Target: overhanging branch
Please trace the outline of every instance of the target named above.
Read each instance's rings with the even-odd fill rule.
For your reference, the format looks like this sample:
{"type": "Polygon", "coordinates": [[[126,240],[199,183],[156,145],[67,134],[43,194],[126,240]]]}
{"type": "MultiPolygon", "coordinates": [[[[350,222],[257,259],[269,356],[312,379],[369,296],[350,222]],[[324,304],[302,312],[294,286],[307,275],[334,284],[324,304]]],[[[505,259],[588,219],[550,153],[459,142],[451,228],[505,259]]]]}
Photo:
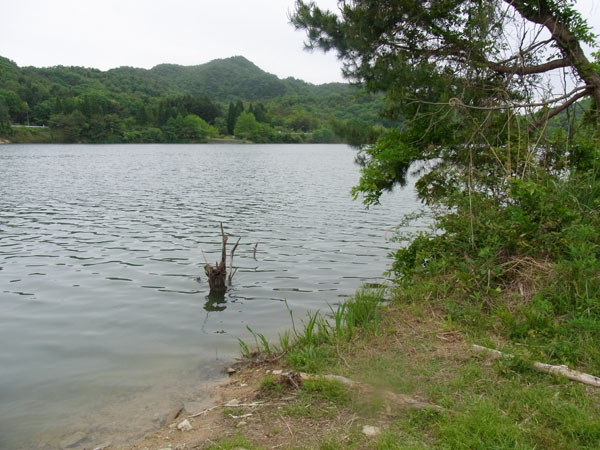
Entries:
{"type": "Polygon", "coordinates": [[[557,115],[564,110],[580,99],[584,97],[589,95],[589,90],[585,90],[578,93],[562,104],[550,110],[534,123],[529,126],[529,130],[532,130],[538,128],[545,123],[551,118],[557,115]]]}
{"type": "Polygon", "coordinates": [[[590,95],[590,86],[578,86],[570,92],[564,95],[548,100],[532,103],[509,103],[498,105],[481,106],[477,105],[470,105],[463,103],[461,99],[456,97],[452,98],[447,102],[432,102],[416,99],[409,99],[411,103],[419,103],[429,105],[434,105],[456,107],[464,107],[469,109],[482,110],[487,110],[491,111],[496,110],[519,109],[526,108],[533,108],[544,107],[558,102],[563,100],[568,99],[563,105],[555,108],[556,109],[563,107],[565,108],[577,100],[586,96],[590,95]]]}
{"type": "Polygon", "coordinates": [[[488,62],[489,67],[496,72],[504,74],[525,75],[529,75],[543,73],[560,68],[571,66],[569,60],[565,58],[554,60],[546,63],[534,66],[527,66],[523,65],[517,66],[509,66],[488,62]]]}

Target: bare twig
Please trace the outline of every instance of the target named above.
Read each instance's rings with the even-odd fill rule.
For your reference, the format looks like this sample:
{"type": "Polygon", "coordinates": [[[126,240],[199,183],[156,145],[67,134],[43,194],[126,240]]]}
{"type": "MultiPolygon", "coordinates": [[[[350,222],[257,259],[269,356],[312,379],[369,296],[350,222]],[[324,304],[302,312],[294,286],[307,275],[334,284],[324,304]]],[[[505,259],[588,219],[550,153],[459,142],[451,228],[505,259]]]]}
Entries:
{"type": "Polygon", "coordinates": [[[294,435],[291,429],[291,428],[287,422],[283,417],[282,415],[278,415],[285,424],[288,429],[289,432],[292,439],[294,439],[294,435]]]}
{"type": "Polygon", "coordinates": [[[231,418],[236,419],[240,419],[247,418],[253,416],[253,414],[251,413],[246,413],[248,414],[238,415],[228,414],[231,418]]]}
{"type": "MultiPolygon", "coordinates": [[[[230,267],[228,281],[229,285],[233,284],[232,283],[232,279],[235,273],[234,271],[233,273],[233,263],[234,253],[238,246],[241,239],[241,237],[240,237],[232,249],[230,255],[230,267]]],[[[236,271],[237,273],[237,268],[236,271]]]]}
{"type": "Polygon", "coordinates": [[[190,416],[188,417],[194,418],[199,416],[204,415],[215,409],[223,407],[250,407],[252,408],[268,404],[264,402],[240,403],[232,403],[232,401],[222,404],[216,405],[212,407],[190,416]]]}

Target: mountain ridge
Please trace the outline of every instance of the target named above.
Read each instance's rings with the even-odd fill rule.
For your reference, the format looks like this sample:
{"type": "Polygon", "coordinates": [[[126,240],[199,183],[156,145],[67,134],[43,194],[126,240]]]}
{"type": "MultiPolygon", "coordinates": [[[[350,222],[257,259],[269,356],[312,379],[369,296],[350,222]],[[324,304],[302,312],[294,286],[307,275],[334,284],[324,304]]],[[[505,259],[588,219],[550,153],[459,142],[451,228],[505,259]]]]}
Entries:
{"type": "MultiPolygon", "coordinates": [[[[0,55],[0,76],[8,69],[39,75],[46,78],[52,78],[53,73],[59,71],[70,71],[88,76],[93,74],[95,78],[110,78],[126,75],[156,85],[165,84],[164,89],[183,92],[192,95],[208,96],[215,100],[225,102],[241,99],[251,101],[267,100],[288,93],[302,91],[309,93],[317,92],[319,96],[322,90],[331,87],[337,90],[349,88],[353,89],[349,83],[333,82],[314,84],[292,76],[281,78],[264,70],[242,55],[214,59],[205,63],[192,65],[183,65],[171,63],[158,64],[149,69],[130,66],[121,66],[105,70],[92,67],[56,65],[43,67],[29,66],[19,66],[13,61],[0,55]],[[226,88],[222,86],[225,82],[226,88]]],[[[0,88],[4,87],[0,79],[0,88]]]]}
{"type": "Polygon", "coordinates": [[[11,124],[32,125],[47,125],[61,133],[51,139],[68,142],[177,142],[197,139],[197,133],[185,129],[197,129],[199,125],[191,117],[185,124],[182,120],[190,114],[215,127],[220,136],[234,134],[236,121],[242,112],[251,113],[261,125],[251,125],[266,132],[256,139],[270,141],[282,139],[290,143],[307,139],[323,141],[339,140],[340,124],[351,121],[355,127],[388,125],[379,115],[383,105],[381,96],[365,93],[349,83],[328,83],[317,85],[291,77],[282,79],[265,71],[246,58],[238,55],[191,66],[163,63],[148,69],[123,66],[105,71],[77,66],[21,67],[9,59],[0,57],[0,136],[15,135],[19,130],[12,129],[11,124]]]}

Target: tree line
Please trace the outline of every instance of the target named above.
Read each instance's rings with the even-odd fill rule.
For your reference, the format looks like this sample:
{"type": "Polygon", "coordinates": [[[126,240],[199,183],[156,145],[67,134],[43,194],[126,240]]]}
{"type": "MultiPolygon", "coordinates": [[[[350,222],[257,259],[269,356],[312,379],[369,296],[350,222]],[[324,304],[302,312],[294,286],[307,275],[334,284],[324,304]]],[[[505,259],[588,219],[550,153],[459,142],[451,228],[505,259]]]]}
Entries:
{"type": "Polygon", "coordinates": [[[23,141],[103,143],[163,143],[203,142],[221,137],[230,137],[253,142],[317,142],[321,143],[340,142],[343,138],[341,129],[384,129],[392,121],[379,117],[383,96],[364,93],[360,89],[341,83],[316,86],[294,79],[280,80],[240,57],[219,60],[200,66],[185,67],[172,65],[162,65],[149,70],[124,67],[104,72],[80,67],[21,68],[8,59],[0,57],[0,135],[16,142],[23,141]],[[43,129],[27,129],[21,125],[43,126],[43,129]]]}

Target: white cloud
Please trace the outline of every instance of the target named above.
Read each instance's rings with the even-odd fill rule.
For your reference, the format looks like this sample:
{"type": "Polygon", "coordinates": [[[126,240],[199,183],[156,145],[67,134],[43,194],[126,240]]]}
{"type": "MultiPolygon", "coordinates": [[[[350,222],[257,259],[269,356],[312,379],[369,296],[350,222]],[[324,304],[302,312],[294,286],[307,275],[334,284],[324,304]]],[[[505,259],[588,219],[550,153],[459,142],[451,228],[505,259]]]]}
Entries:
{"type": "MultiPolygon", "coordinates": [[[[295,0],[172,0],[168,2],[155,0],[2,0],[0,8],[5,19],[0,30],[0,55],[11,59],[21,66],[29,65],[38,66],[73,65],[98,68],[103,70],[124,65],[147,68],[162,63],[172,63],[186,65],[202,64],[213,59],[239,55],[245,56],[263,69],[280,77],[292,76],[316,83],[342,80],[341,65],[333,53],[325,55],[320,52],[309,53],[303,50],[304,32],[295,31],[288,21],[288,14],[293,8],[295,0]]],[[[336,8],[336,0],[320,1],[323,6],[336,8]]]]}
{"type": "MultiPolygon", "coordinates": [[[[4,19],[0,32],[0,55],[11,59],[21,66],[28,65],[39,66],[74,65],[99,68],[103,70],[124,65],[147,68],[162,63],[192,65],[205,63],[213,59],[242,54],[263,69],[280,77],[292,76],[316,83],[341,81],[341,64],[332,53],[326,55],[318,51],[310,53],[303,50],[304,33],[293,29],[288,22],[288,13],[294,8],[294,0],[114,0],[0,0],[0,11],[4,19]]],[[[596,33],[600,34],[600,0],[581,0],[576,4],[584,17],[590,21],[596,33]]],[[[320,6],[335,10],[337,0],[317,0],[320,6]]]]}

